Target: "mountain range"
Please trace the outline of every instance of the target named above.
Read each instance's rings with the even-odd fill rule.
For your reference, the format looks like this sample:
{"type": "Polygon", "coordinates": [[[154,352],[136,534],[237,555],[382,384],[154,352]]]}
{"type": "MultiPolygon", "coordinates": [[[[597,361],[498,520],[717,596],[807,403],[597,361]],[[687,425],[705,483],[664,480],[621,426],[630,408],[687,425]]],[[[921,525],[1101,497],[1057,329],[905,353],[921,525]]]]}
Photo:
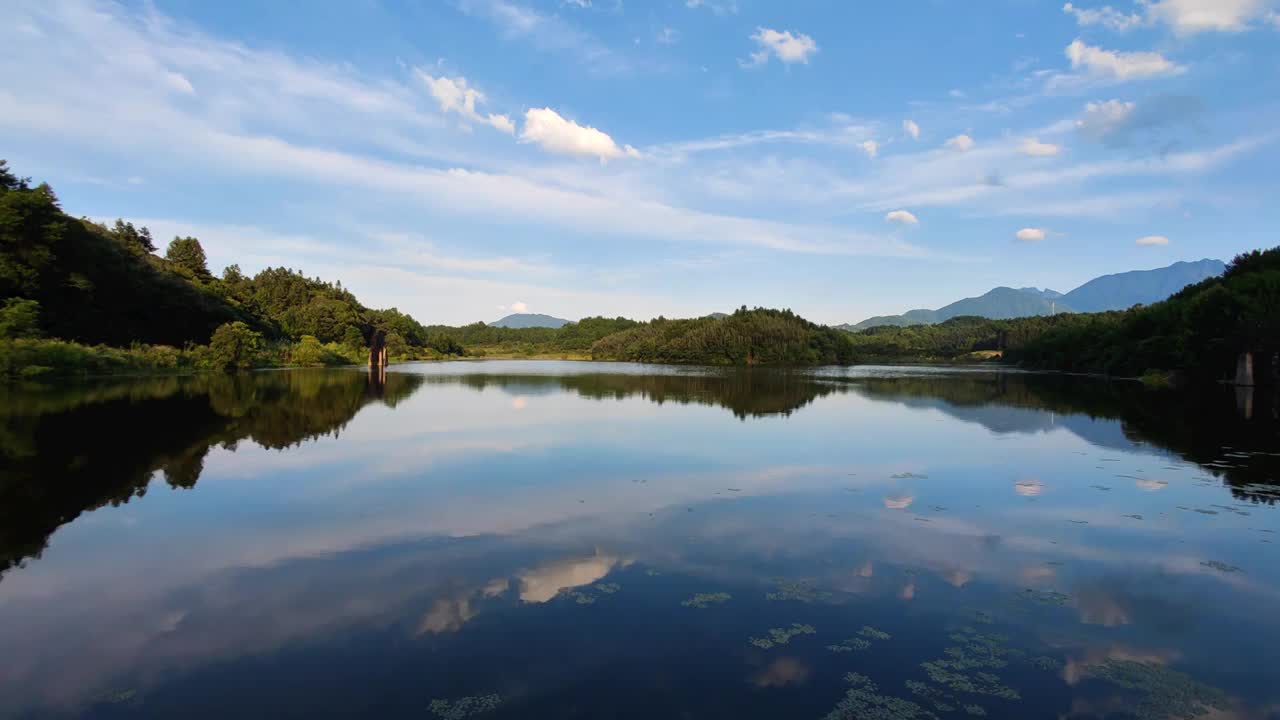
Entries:
{"type": "Polygon", "coordinates": [[[1204,259],[1193,262],[1180,262],[1158,269],[1126,272],[1102,276],[1089,281],[1065,294],[1048,289],[1000,287],[991,290],[981,296],[962,299],[935,310],[917,309],[899,315],[871,317],[856,324],[839,325],[840,329],[855,331],[882,325],[904,326],[940,323],[957,316],[978,316],[993,319],[1003,319],[1068,312],[1095,312],[1126,309],[1137,304],[1148,304],[1163,300],[1186,286],[1220,274],[1226,269],[1221,260],[1204,259]]]}
{"type": "Polygon", "coordinates": [[[518,313],[509,315],[491,323],[491,327],[516,328],[532,328],[537,327],[558,328],[572,321],[543,314],[527,313],[518,313]]]}

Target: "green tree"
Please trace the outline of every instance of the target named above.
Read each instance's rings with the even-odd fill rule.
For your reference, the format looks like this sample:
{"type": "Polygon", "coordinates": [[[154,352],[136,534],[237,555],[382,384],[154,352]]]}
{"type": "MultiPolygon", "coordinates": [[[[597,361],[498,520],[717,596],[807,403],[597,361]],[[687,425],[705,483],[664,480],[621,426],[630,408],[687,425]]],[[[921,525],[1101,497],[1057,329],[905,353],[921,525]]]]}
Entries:
{"type": "Polygon", "coordinates": [[[243,322],[237,321],[222,324],[214,331],[210,344],[210,357],[214,367],[225,370],[246,369],[252,367],[256,355],[261,347],[262,337],[243,322]]]}
{"type": "Polygon", "coordinates": [[[312,367],[325,365],[329,353],[321,342],[314,335],[304,335],[301,340],[290,348],[290,361],[292,365],[312,367]]]}
{"type": "Polygon", "coordinates": [[[166,248],[166,259],[179,267],[187,270],[200,280],[207,280],[213,278],[208,269],[206,255],[199,241],[193,237],[175,237],[166,248]]]}
{"type": "Polygon", "coordinates": [[[0,339],[8,339],[38,337],[40,333],[39,326],[39,303],[35,301],[21,298],[8,298],[0,306],[0,339]]]}

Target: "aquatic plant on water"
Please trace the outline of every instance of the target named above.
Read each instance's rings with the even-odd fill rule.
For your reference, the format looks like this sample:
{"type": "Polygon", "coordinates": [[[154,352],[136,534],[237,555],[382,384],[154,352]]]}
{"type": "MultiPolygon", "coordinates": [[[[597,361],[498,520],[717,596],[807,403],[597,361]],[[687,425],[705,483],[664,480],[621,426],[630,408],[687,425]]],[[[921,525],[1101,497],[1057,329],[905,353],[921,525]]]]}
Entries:
{"type": "Polygon", "coordinates": [[[937,716],[916,702],[902,698],[878,694],[878,687],[866,676],[856,673],[848,673],[845,678],[850,687],[836,707],[825,716],[824,720],[937,720],[937,716]]]}
{"type": "Polygon", "coordinates": [[[712,605],[724,603],[731,599],[731,595],[727,593],[718,592],[716,593],[699,593],[681,603],[682,606],[700,609],[704,609],[712,605]]]}
{"type": "Polygon", "coordinates": [[[811,635],[817,633],[812,625],[793,623],[787,628],[771,628],[768,632],[770,637],[764,638],[753,637],[748,640],[751,644],[762,649],[769,649],[773,647],[788,644],[792,638],[802,634],[811,635]]]}
{"type": "Polygon", "coordinates": [[[497,694],[482,695],[465,697],[454,700],[436,699],[432,700],[429,709],[432,714],[442,720],[461,720],[495,710],[501,705],[501,697],[497,694]]]}
{"type": "Polygon", "coordinates": [[[766,594],[766,598],[771,601],[796,601],[806,603],[829,603],[834,602],[835,596],[832,592],[816,589],[810,581],[800,580],[776,579],[774,582],[775,590],[766,594]]]}
{"type": "Polygon", "coordinates": [[[1161,665],[1136,661],[1111,659],[1086,669],[1087,676],[1105,681],[1142,694],[1142,699],[1129,712],[1139,720],[1165,720],[1169,718],[1195,718],[1214,710],[1226,710],[1229,706],[1228,698],[1223,691],[1196,681],[1189,676],[1161,665]]]}

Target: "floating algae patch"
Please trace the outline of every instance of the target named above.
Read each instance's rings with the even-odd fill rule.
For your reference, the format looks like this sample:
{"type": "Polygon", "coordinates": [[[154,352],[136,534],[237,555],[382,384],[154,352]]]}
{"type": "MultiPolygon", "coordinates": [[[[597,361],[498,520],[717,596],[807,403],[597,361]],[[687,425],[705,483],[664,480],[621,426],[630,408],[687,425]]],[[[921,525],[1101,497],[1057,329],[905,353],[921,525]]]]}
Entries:
{"type": "Polygon", "coordinates": [[[598,591],[605,594],[613,594],[617,592],[622,588],[618,583],[600,583],[592,587],[598,591]]]}
{"type": "Polygon", "coordinates": [[[826,646],[826,649],[833,652],[842,653],[868,649],[871,645],[870,641],[863,638],[855,637],[844,641],[840,644],[830,645],[826,646]]]}
{"type": "Polygon", "coordinates": [[[660,576],[662,574],[658,571],[650,568],[645,571],[646,575],[652,577],[660,576]]]}
{"type": "Polygon", "coordinates": [[[1019,692],[1004,684],[998,676],[986,671],[1003,668],[1008,665],[1010,660],[1025,658],[1025,651],[1008,647],[1008,638],[1003,635],[982,632],[967,626],[948,636],[957,644],[944,649],[945,657],[920,664],[932,682],[955,693],[986,695],[1012,700],[1020,699],[1019,692]]]}
{"type": "Polygon", "coordinates": [[[801,635],[811,635],[816,633],[816,629],[811,625],[796,623],[792,623],[790,627],[784,628],[771,628],[768,632],[768,638],[759,638],[753,637],[748,640],[751,644],[762,649],[769,649],[773,647],[788,644],[792,638],[801,635]]]}
{"type": "Polygon", "coordinates": [[[1199,565],[1225,573],[1230,573],[1243,572],[1243,570],[1239,567],[1215,560],[1210,560],[1206,561],[1202,561],[1199,565]]]}
{"type": "Polygon", "coordinates": [[[898,473],[891,475],[891,479],[928,479],[928,475],[909,472],[904,472],[902,473],[898,473]]]}
{"type": "Polygon", "coordinates": [[[833,593],[815,588],[811,582],[803,580],[795,581],[783,579],[774,580],[775,590],[766,594],[766,598],[771,601],[785,601],[790,600],[808,603],[833,603],[835,597],[833,593]]]}
{"type": "Polygon", "coordinates": [[[968,704],[963,707],[965,711],[968,715],[977,716],[987,716],[987,711],[979,705],[968,704]]]}
{"type": "Polygon", "coordinates": [[[1070,596],[1064,593],[1056,591],[1038,591],[1031,588],[1026,588],[1015,596],[1018,599],[1024,601],[1042,605],[1059,606],[1057,607],[1065,606],[1070,600],[1070,596]]]}
{"type": "Polygon", "coordinates": [[[1088,668],[1087,675],[1141,693],[1143,697],[1129,712],[1139,720],[1165,720],[1169,718],[1195,718],[1214,710],[1227,710],[1229,703],[1226,694],[1219,689],[1197,682],[1189,676],[1160,665],[1128,660],[1109,659],[1105,662],[1088,668]]]}
{"type": "Polygon", "coordinates": [[[1046,671],[1056,671],[1062,668],[1062,663],[1057,659],[1045,656],[1038,656],[1029,660],[1030,664],[1038,669],[1046,671]]]}
{"type": "Polygon", "coordinates": [[[596,599],[594,596],[589,593],[578,591],[576,591],[569,594],[574,598],[575,602],[580,605],[590,605],[595,603],[596,599]]]}
{"type": "Polygon", "coordinates": [[[103,691],[93,696],[92,702],[106,704],[122,704],[127,703],[136,699],[138,694],[136,689],[128,688],[130,689],[113,689],[103,691]]]}
{"type": "Polygon", "coordinates": [[[471,696],[453,700],[436,699],[432,700],[429,709],[433,715],[444,720],[461,720],[495,710],[501,705],[501,697],[495,693],[486,695],[471,696]]]}
{"type": "Polygon", "coordinates": [[[885,641],[886,640],[890,640],[892,636],[872,626],[865,625],[859,630],[858,635],[869,639],[885,641]]]}
{"type": "Polygon", "coordinates": [[[699,593],[681,603],[682,606],[700,609],[704,609],[713,605],[721,604],[731,599],[731,595],[727,593],[718,592],[716,593],[699,593]]]}
{"type": "Polygon", "coordinates": [[[898,697],[879,695],[877,686],[866,676],[856,673],[848,673],[845,678],[850,687],[835,708],[825,716],[825,720],[936,720],[937,716],[916,702],[898,697]]]}

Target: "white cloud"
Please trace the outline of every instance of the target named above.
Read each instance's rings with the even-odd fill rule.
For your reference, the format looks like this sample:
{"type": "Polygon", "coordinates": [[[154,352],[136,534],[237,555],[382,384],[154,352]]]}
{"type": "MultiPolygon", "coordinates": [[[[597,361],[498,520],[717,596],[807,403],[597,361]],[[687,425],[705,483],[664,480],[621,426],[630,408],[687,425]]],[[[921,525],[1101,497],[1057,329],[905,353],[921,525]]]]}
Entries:
{"type": "Polygon", "coordinates": [[[762,49],[751,54],[750,60],[740,63],[745,67],[753,67],[766,63],[771,54],[785,64],[800,63],[808,64],[810,56],[818,52],[818,46],[810,36],[800,33],[794,34],[789,31],[778,31],[760,26],[751,37],[762,49]]]}
{"type": "Polygon", "coordinates": [[[966,134],[961,134],[951,138],[946,141],[945,146],[951,149],[963,152],[970,150],[974,147],[976,143],[971,137],[966,134]]]}
{"type": "Polygon", "coordinates": [[[1157,52],[1127,52],[1111,51],[1088,45],[1078,38],[1066,47],[1064,52],[1074,69],[1083,69],[1094,76],[1105,77],[1121,81],[1146,77],[1179,74],[1186,69],[1172,62],[1157,52]]]}
{"type": "Polygon", "coordinates": [[[1111,134],[1124,125],[1134,110],[1136,103],[1112,99],[1107,101],[1095,102],[1088,102],[1085,107],[1084,115],[1075,122],[1076,129],[1088,137],[1099,140],[1111,134]]]}
{"type": "Polygon", "coordinates": [[[903,122],[903,130],[914,140],[919,138],[920,134],[920,128],[912,119],[905,119],[903,122]]]}
{"type": "Polygon", "coordinates": [[[1036,157],[1049,157],[1058,155],[1061,150],[1060,146],[1055,144],[1042,142],[1034,138],[1026,138],[1020,145],[1019,150],[1025,155],[1036,157]]]}
{"type": "Polygon", "coordinates": [[[1068,2],[1063,7],[1063,11],[1075,16],[1077,23],[1081,26],[1099,25],[1118,32],[1123,32],[1141,25],[1144,21],[1142,17],[1136,14],[1126,14],[1109,6],[1104,6],[1097,9],[1089,9],[1079,8],[1068,2]]]}
{"type": "Polygon", "coordinates": [[[670,27],[664,27],[655,35],[655,41],[660,44],[667,45],[675,44],[678,39],[678,32],[670,27]]]}
{"type": "Polygon", "coordinates": [[[511,304],[508,309],[514,313],[528,313],[528,307],[526,303],[520,301],[516,301],[511,304]]]}
{"type": "Polygon", "coordinates": [[[1017,240],[1024,242],[1038,242],[1044,240],[1046,236],[1045,230],[1038,228],[1022,228],[1016,232],[1015,236],[1017,240]]]}
{"type": "Polygon", "coordinates": [[[1144,247],[1155,247],[1168,245],[1170,241],[1166,236],[1152,235],[1139,238],[1135,241],[1136,245],[1144,247]]]}
{"type": "Polygon", "coordinates": [[[858,146],[871,158],[875,158],[878,153],[879,146],[877,142],[873,140],[866,140],[858,146]]]}
{"type": "Polygon", "coordinates": [[[507,116],[495,114],[481,115],[476,111],[476,105],[484,101],[484,94],[468,86],[466,79],[460,76],[452,78],[442,76],[437,78],[417,68],[416,73],[426,86],[429,92],[439,105],[442,111],[448,113],[456,113],[469,121],[486,124],[508,134],[514,134],[514,124],[507,116]]]}
{"type": "Polygon", "coordinates": [[[687,8],[694,9],[705,8],[717,15],[726,15],[737,14],[739,10],[736,0],[686,0],[685,4],[687,8]]]}
{"type": "Polygon", "coordinates": [[[524,127],[520,136],[520,142],[537,144],[549,152],[598,158],[601,162],[622,157],[639,157],[639,151],[628,145],[620,147],[609,135],[591,126],[584,126],[563,117],[550,108],[531,108],[526,112],[524,127]]]}
{"type": "Polygon", "coordinates": [[[919,221],[917,217],[911,212],[904,210],[895,210],[887,213],[884,218],[886,222],[894,223],[902,225],[917,225],[919,221]]]}
{"type": "Polygon", "coordinates": [[[1147,15],[1151,20],[1166,23],[1179,35],[1190,35],[1202,32],[1239,32],[1250,28],[1254,20],[1270,18],[1269,7],[1275,4],[1270,0],[1161,0],[1147,4],[1147,15]]]}

